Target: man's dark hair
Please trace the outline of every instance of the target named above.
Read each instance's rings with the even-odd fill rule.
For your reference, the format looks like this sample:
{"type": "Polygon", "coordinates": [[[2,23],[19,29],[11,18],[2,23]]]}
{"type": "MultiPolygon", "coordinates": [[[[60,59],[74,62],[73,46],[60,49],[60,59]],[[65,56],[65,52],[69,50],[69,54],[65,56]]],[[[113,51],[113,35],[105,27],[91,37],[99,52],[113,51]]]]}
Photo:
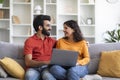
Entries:
{"type": "MultiPolygon", "coordinates": [[[[77,22],[73,20],[69,20],[69,21],[64,22],[64,25],[66,25],[74,30],[73,35],[73,40],[76,42],[83,40],[84,40],[82,33],[79,26],[77,22]]],[[[64,39],[69,39],[66,37],[64,37],[64,39]]]]}
{"type": "Polygon", "coordinates": [[[44,24],[44,20],[46,20],[51,21],[51,20],[50,16],[46,15],[39,15],[35,17],[33,22],[33,26],[36,32],[38,31],[39,26],[42,26],[43,28],[44,24]]]}

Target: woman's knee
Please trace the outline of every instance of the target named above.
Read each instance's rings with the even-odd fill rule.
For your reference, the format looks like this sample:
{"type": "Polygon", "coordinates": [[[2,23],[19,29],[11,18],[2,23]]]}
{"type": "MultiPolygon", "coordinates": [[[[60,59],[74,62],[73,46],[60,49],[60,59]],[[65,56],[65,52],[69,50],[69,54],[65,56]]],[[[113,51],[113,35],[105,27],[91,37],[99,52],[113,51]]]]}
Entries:
{"type": "Polygon", "coordinates": [[[80,77],[83,77],[88,74],[88,71],[86,66],[77,66],[70,68],[68,71],[69,75],[73,75],[73,74],[80,77]]]}
{"type": "Polygon", "coordinates": [[[62,67],[58,65],[55,65],[50,68],[50,73],[57,79],[65,79],[66,77],[66,75],[67,71],[62,67]]]}
{"type": "Polygon", "coordinates": [[[54,65],[49,69],[54,70],[56,70],[60,68],[62,68],[62,67],[58,65],[54,65]]]}
{"type": "Polygon", "coordinates": [[[62,67],[58,65],[53,65],[50,69],[51,74],[52,73],[56,72],[54,73],[62,72],[66,72],[66,70],[62,67]]]}

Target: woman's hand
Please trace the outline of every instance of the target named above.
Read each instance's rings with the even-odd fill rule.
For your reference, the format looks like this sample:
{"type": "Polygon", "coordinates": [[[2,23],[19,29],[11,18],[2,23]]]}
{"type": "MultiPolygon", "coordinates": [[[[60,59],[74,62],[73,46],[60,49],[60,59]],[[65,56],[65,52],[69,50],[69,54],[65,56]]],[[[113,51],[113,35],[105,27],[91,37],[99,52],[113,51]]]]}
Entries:
{"type": "Polygon", "coordinates": [[[78,63],[76,63],[76,66],[80,64],[78,63]]]}

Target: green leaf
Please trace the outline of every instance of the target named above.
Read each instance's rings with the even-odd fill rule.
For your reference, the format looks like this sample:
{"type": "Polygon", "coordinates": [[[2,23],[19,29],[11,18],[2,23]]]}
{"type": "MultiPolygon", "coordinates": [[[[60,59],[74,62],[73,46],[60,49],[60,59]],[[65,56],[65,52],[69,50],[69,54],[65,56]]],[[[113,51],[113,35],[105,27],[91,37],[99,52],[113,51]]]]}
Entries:
{"type": "Polygon", "coordinates": [[[0,3],[3,3],[4,0],[0,0],[0,3]]]}
{"type": "Polygon", "coordinates": [[[115,42],[120,42],[120,29],[116,29],[118,30],[115,29],[111,31],[107,31],[105,32],[108,36],[108,38],[104,38],[106,42],[110,42],[108,43],[115,42]]]}

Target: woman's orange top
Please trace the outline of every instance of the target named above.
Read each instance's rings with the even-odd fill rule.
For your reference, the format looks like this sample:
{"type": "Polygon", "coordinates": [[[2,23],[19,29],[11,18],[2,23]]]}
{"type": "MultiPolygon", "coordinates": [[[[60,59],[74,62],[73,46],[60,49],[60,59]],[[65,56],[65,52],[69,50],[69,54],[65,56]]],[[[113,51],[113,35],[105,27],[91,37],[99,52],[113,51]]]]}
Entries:
{"type": "Polygon", "coordinates": [[[84,40],[77,42],[71,42],[65,39],[62,38],[58,40],[57,43],[56,48],[66,50],[71,50],[79,52],[79,54],[78,58],[77,63],[81,65],[85,65],[88,64],[89,60],[90,62],[90,58],[88,50],[88,46],[85,40],[84,40]]]}

